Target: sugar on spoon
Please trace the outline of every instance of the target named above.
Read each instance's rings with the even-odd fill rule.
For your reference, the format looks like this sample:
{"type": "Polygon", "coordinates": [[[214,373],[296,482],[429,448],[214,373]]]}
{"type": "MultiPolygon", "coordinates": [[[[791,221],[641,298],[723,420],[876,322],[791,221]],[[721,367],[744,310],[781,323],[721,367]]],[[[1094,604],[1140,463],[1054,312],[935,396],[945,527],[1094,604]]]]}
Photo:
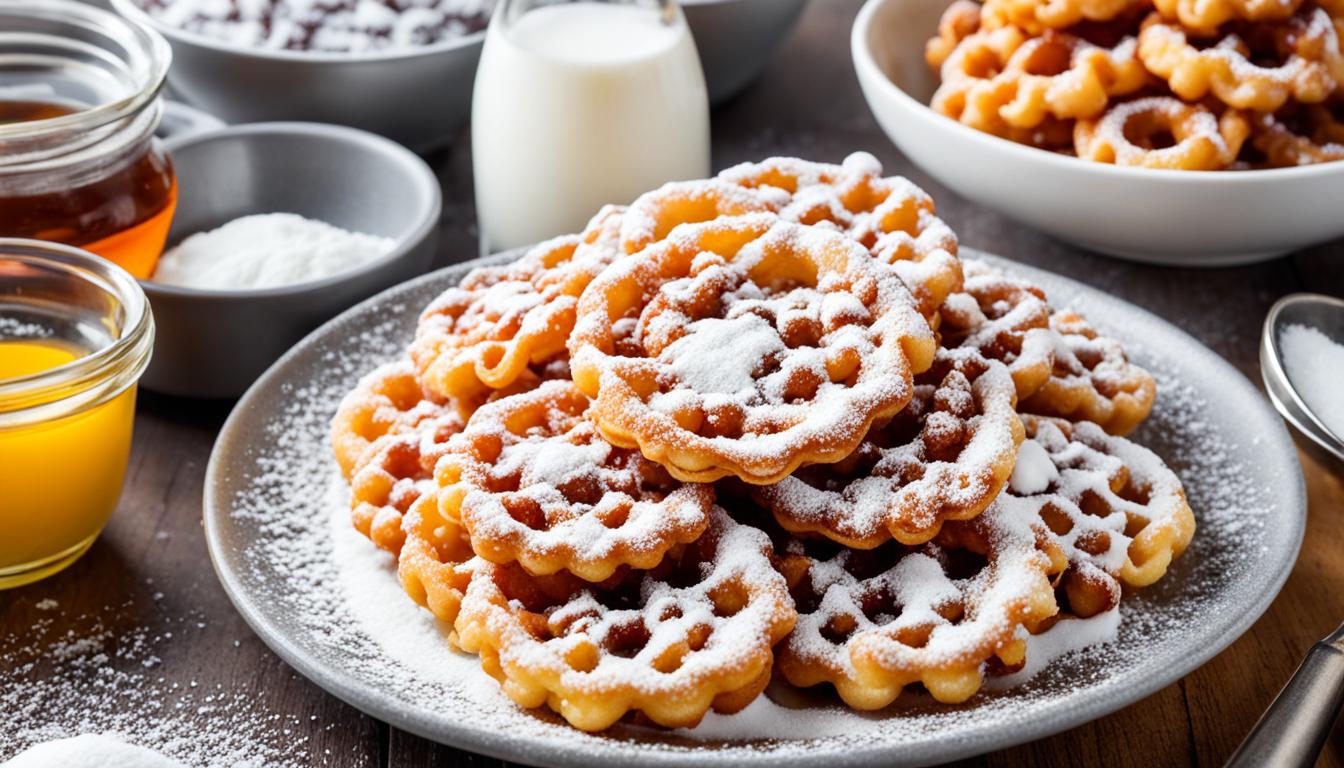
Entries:
{"type": "MultiPolygon", "coordinates": [[[[1260,353],[1262,373],[1269,396],[1279,413],[1303,435],[1344,462],[1344,442],[1337,415],[1344,412],[1344,393],[1337,388],[1344,384],[1344,371],[1327,371],[1331,376],[1320,376],[1324,366],[1332,366],[1329,357],[1344,354],[1344,349],[1336,353],[1313,329],[1335,344],[1344,344],[1344,300],[1316,294],[1293,294],[1278,301],[1271,309],[1264,324],[1260,353]],[[1305,339],[1308,346],[1285,350],[1286,333],[1305,339]],[[1313,351],[1325,351],[1326,355],[1302,359],[1313,351]],[[1332,379],[1336,389],[1327,392],[1332,379]]],[[[1314,764],[1344,701],[1344,625],[1314,645],[1293,675],[1228,762],[1229,768],[1269,767],[1278,768],[1307,768],[1314,764]]]]}

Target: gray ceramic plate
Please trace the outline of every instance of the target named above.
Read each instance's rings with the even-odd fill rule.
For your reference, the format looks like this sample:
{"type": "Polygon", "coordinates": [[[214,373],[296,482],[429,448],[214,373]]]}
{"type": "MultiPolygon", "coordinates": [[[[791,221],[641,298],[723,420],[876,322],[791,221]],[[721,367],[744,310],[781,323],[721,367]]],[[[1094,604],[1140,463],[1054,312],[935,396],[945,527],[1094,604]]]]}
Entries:
{"type": "Polygon", "coordinates": [[[473,265],[465,263],[404,284],[353,308],[309,336],[274,365],[240,401],[218,439],[207,474],[204,518],[210,550],[219,577],[242,615],[279,656],[334,695],[395,726],[461,748],[533,764],[577,766],[755,764],[917,766],[969,756],[1054,734],[1134,703],[1198,668],[1244,632],[1269,605],[1293,566],[1305,523],[1304,485],[1292,441],[1263,396],[1234,368],[1181,331],[1136,307],[1059,276],[1015,265],[1011,268],[1045,286],[1055,304],[1080,309],[1101,329],[1123,339],[1135,359],[1159,376],[1160,396],[1153,415],[1136,436],[1180,471],[1200,523],[1193,545],[1158,585],[1125,599],[1118,636],[1112,642],[1064,656],[1023,686],[983,693],[956,708],[914,698],[898,703],[899,710],[861,717],[842,710],[824,698],[802,713],[763,700],[737,719],[712,716],[709,729],[693,735],[619,726],[606,735],[580,734],[548,715],[518,711],[500,696],[493,682],[431,635],[428,646],[405,646],[415,635],[436,630],[423,612],[369,616],[369,610],[417,610],[397,592],[393,568],[361,540],[348,541],[326,441],[327,425],[339,399],[368,368],[397,354],[412,333],[418,310],[473,265]],[[348,561],[369,561],[374,571],[350,577],[348,561]]]}

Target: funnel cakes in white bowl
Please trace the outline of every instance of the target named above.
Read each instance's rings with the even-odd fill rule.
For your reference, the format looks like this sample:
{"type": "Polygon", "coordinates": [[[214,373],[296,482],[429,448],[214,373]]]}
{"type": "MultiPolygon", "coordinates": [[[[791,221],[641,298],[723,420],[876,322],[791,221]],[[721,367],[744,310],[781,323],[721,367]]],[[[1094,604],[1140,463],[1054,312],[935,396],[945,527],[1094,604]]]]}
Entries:
{"type": "Polygon", "coordinates": [[[1343,157],[1344,67],[1339,66],[1340,21],[1315,4],[1132,2],[1093,0],[992,0],[984,5],[963,0],[868,0],[853,24],[850,53],[866,100],[881,128],[907,157],[956,193],[1067,242],[1122,258],[1175,266],[1216,266],[1255,262],[1344,236],[1344,223],[1331,203],[1344,181],[1344,163],[1324,161],[1343,157]],[[1182,23],[1179,17],[1218,18],[1243,12],[1271,12],[1277,21],[1225,20],[1214,38],[1182,23]],[[1185,44],[1171,31],[1178,26],[1190,36],[1185,44]]]}

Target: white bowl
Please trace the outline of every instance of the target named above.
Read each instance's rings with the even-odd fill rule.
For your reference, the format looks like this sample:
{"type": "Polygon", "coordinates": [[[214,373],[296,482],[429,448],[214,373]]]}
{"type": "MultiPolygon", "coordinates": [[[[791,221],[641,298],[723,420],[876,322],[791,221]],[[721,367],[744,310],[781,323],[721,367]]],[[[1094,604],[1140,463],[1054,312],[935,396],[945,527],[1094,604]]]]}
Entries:
{"type": "Polygon", "coordinates": [[[110,0],[115,10],[127,18],[148,26],[166,37],[172,49],[173,63],[168,75],[169,88],[179,97],[228,123],[275,121],[308,121],[347,125],[383,135],[421,152],[449,143],[468,119],[475,73],[484,37],[483,32],[410,49],[361,53],[277,50],[235,45],[173,27],[145,13],[137,0],[110,0]]]}
{"type": "Polygon", "coordinates": [[[852,56],[862,91],[880,126],[909,159],[956,193],[1066,241],[1101,252],[1138,261],[1185,266],[1218,266],[1255,262],[1344,235],[1344,162],[1280,169],[1231,172],[1201,172],[1131,168],[1091,162],[1020,145],[967,127],[926,107],[938,81],[923,60],[924,42],[935,33],[939,16],[951,0],[868,0],[858,15],[851,36],[852,56]]]}

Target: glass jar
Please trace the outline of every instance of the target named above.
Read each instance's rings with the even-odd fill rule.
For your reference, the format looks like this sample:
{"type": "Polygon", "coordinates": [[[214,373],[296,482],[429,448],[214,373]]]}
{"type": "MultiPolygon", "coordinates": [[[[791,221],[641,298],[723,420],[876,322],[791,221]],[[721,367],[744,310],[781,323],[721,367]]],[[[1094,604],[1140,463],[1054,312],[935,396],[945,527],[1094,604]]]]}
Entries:
{"type": "Polygon", "coordinates": [[[77,559],[92,544],[117,505],[129,457],[137,382],[150,360],[155,328],[147,300],[136,280],[114,264],[77,248],[34,240],[0,239],[0,589],[26,584],[59,571],[77,559]]]}
{"type": "Polygon", "coordinates": [[[0,237],[24,237],[76,245],[114,261],[140,279],[150,277],[162,251],[176,203],[177,187],[170,158],[154,134],[162,113],[159,94],[172,56],[165,40],[154,31],[109,12],[72,0],[0,0],[0,237]]]}

